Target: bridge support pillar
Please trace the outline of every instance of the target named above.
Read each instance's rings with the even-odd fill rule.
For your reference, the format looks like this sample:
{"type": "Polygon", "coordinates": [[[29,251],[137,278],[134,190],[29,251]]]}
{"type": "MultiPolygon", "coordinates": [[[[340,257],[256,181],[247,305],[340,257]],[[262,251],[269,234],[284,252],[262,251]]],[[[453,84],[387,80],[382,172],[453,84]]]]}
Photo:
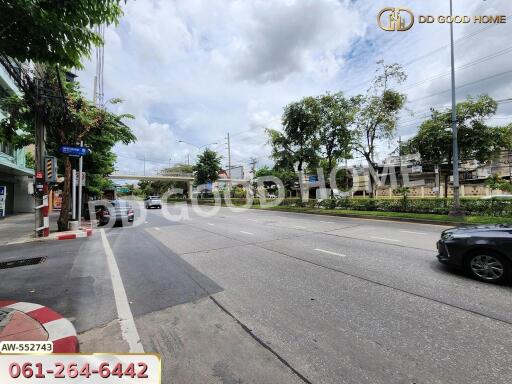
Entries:
{"type": "Polygon", "coordinates": [[[188,195],[188,199],[191,199],[192,198],[193,188],[193,183],[192,181],[188,181],[187,183],[188,195]]]}

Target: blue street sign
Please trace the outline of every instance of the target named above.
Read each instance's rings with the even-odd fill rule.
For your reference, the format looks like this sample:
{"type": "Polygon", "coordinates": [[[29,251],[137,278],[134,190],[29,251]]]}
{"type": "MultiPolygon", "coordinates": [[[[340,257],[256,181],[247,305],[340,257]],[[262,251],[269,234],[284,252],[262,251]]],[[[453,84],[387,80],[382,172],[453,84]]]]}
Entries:
{"type": "Polygon", "coordinates": [[[72,156],[78,156],[78,157],[82,156],[86,156],[90,154],[91,153],[89,149],[85,147],[71,146],[64,146],[64,145],[59,148],[60,153],[72,156]]]}

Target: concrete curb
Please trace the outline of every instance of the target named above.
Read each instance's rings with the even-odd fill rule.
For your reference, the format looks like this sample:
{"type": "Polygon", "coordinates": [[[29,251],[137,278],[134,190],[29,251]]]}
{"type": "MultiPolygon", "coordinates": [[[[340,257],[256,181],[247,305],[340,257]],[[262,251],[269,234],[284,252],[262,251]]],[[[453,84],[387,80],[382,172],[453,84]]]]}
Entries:
{"type": "MultiPolygon", "coordinates": [[[[37,304],[25,302],[9,301],[0,301],[0,308],[21,312],[34,320],[42,326],[48,335],[47,340],[53,342],[53,353],[75,353],[79,352],[79,345],[76,331],[71,322],[58,313],[47,307],[37,304]]],[[[34,341],[23,339],[23,333],[19,333],[20,341],[34,341]]],[[[37,340],[40,341],[47,341],[45,340],[37,340]]]]}

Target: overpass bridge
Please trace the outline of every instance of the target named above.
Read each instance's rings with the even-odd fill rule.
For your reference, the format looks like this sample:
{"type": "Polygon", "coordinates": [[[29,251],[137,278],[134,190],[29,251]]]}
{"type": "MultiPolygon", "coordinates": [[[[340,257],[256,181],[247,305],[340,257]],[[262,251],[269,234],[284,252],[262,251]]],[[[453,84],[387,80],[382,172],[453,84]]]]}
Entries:
{"type": "MultiPolygon", "coordinates": [[[[195,178],[193,174],[189,173],[162,173],[148,174],[126,173],[116,173],[110,174],[109,179],[114,180],[129,180],[168,181],[174,181],[187,182],[189,196],[192,196],[192,188],[193,182],[195,178]]],[[[241,179],[221,178],[216,181],[217,183],[221,182],[238,185],[239,184],[248,184],[251,180],[241,179]]]]}

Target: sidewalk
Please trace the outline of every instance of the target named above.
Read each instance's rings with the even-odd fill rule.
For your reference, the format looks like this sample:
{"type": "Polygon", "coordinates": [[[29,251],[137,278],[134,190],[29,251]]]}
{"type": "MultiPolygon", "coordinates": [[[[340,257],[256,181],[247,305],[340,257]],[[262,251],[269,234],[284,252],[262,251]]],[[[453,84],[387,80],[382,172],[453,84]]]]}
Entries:
{"type": "Polygon", "coordinates": [[[23,214],[16,214],[0,220],[0,246],[3,245],[19,243],[30,241],[34,239],[35,218],[34,214],[28,213],[23,214]]]}
{"type": "Polygon", "coordinates": [[[23,243],[37,240],[41,241],[53,239],[73,239],[79,237],[83,237],[90,236],[91,232],[90,222],[83,221],[83,226],[88,230],[80,231],[74,231],[58,232],[57,222],[59,213],[58,211],[50,213],[50,237],[44,238],[35,238],[34,234],[35,222],[35,217],[33,213],[17,214],[7,217],[4,219],[0,220],[0,246],[14,244],[23,243]]]}

